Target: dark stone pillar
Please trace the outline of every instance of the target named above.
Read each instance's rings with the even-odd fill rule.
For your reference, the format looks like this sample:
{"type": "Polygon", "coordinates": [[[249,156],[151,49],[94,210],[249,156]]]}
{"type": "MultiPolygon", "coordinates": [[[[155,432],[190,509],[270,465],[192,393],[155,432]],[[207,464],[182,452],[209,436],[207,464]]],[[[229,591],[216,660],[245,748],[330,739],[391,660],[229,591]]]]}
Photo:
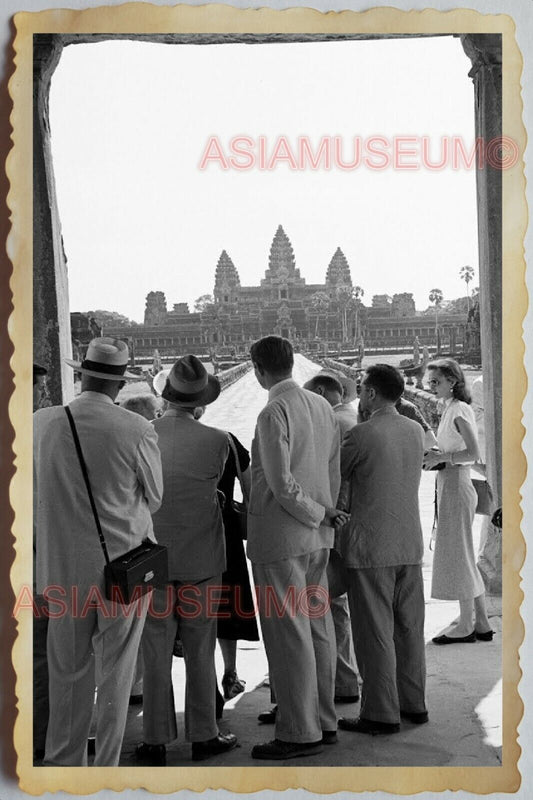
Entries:
{"type": "Polygon", "coordinates": [[[59,61],[63,46],[59,38],[53,35],[34,35],[33,112],[33,321],[34,359],[48,369],[48,388],[52,404],[61,404],[73,396],[73,374],[71,369],[64,364],[64,358],[71,354],[71,346],[66,259],[64,252],[57,206],[50,140],[49,115],[49,96],[51,77],[59,61]]]}
{"type": "MultiPolygon", "coordinates": [[[[502,136],[502,39],[500,34],[469,34],[461,37],[464,49],[474,65],[468,74],[473,78],[475,93],[475,114],[476,136],[484,142],[486,157],[492,152],[492,159],[477,167],[478,238],[479,246],[481,350],[483,370],[487,476],[492,489],[496,505],[500,507],[502,500],[502,247],[502,168],[493,162],[499,155],[493,143],[502,136]]],[[[484,564],[484,576],[488,592],[501,595],[501,539],[495,528],[488,532],[480,557],[484,564]]]]}

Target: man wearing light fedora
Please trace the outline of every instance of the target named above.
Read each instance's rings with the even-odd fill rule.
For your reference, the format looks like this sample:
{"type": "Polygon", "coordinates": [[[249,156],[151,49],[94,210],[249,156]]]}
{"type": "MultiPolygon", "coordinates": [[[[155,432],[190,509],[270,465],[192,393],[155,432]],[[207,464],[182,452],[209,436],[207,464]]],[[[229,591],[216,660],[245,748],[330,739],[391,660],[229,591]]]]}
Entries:
{"type": "Polygon", "coordinates": [[[138,763],[155,766],[166,765],[166,745],[177,739],[177,730],[171,670],[175,637],[178,632],[183,646],[186,674],[185,713],[185,738],[192,743],[192,760],[202,760],[231,749],[238,743],[234,734],[220,734],[216,721],[215,697],[216,683],[214,656],[216,640],[219,587],[226,565],[223,521],[216,490],[229,451],[228,434],[195,420],[194,409],[214,402],[220,393],[220,384],[194,355],[186,355],[177,361],[167,375],[161,397],[170,404],[163,416],[153,422],[161,452],[164,483],[162,506],[153,518],[157,541],[169,549],[169,583],[166,589],[154,589],[151,611],[148,616],[142,640],[144,671],[143,743],[138,746],[135,753],[138,763]]]}
{"type": "MultiPolygon", "coordinates": [[[[55,766],[83,766],[87,764],[87,742],[97,687],[95,766],[117,766],[126,722],[129,696],[148,600],[148,594],[127,609],[105,600],[104,557],[72,433],[64,407],[54,406],[34,412],[34,478],[37,590],[48,600],[50,615],[47,643],[50,709],[44,764],[55,766]]],[[[128,350],[125,343],[105,336],[90,341],[84,362],[66,361],[81,377],[81,394],[69,404],[80,442],[110,559],[115,559],[153,536],[151,513],[159,507],[162,495],[161,461],[155,431],[147,420],[113,404],[124,381],[134,377],[127,372],[128,350]]]]}

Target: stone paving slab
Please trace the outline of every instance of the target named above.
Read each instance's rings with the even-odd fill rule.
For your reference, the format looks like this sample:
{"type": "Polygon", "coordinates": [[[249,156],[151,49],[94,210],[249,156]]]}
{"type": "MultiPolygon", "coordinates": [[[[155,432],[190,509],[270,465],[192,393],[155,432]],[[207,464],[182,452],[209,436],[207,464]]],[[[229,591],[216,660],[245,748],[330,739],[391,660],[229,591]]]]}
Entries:
{"type": "MultiPolygon", "coordinates": [[[[301,764],[315,766],[501,766],[501,603],[497,598],[489,602],[489,612],[496,635],[493,641],[441,647],[431,644],[431,638],[442,630],[458,613],[458,604],[430,599],[432,559],[429,542],[433,519],[434,473],[423,473],[420,491],[420,507],[426,547],[423,568],[426,603],[426,622],[427,694],[430,722],[422,727],[404,723],[399,734],[375,737],[340,731],[337,745],[326,746],[321,754],[309,758],[293,759],[286,762],[262,762],[251,759],[250,752],[252,745],[274,738],[274,727],[257,724],[257,714],[270,707],[269,691],[265,684],[268,667],[262,642],[238,642],[238,675],[247,681],[247,692],[226,704],[221,731],[232,730],[238,737],[242,746],[228,753],[200,763],[206,766],[295,766],[301,764]]],[[[203,419],[208,424],[232,431],[249,449],[257,416],[267,399],[267,394],[258,384],[253,373],[249,373],[225,391],[218,402],[209,407],[203,419]]],[[[173,659],[173,676],[179,735],[177,741],[167,748],[167,766],[191,766],[190,745],[184,742],[183,708],[184,704],[184,664],[182,659],[173,659]]],[[[130,707],[121,765],[134,767],[133,751],[136,743],[142,741],[142,707],[130,707]]],[[[302,384],[320,368],[301,356],[296,356],[294,378],[302,384]]],[[[338,715],[358,716],[357,705],[338,705],[338,715]]],[[[479,540],[481,518],[477,516],[474,531],[475,547],[479,540]]],[[[217,647],[216,660],[219,678],[223,671],[222,659],[217,647]]]]}

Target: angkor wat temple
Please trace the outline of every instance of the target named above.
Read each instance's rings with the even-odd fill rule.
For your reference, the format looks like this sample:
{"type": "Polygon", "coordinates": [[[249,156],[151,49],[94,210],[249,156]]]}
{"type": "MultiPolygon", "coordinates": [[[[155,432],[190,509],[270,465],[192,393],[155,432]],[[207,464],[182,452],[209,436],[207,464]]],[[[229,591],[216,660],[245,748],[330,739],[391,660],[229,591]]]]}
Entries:
{"type": "MultiPolygon", "coordinates": [[[[413,294],[374,295],[371,308],[364,305],[362,288],[353,284],[349,263],[338,246],[326,268],[324,284],[307,284],[297,267],[292,245],[280,224],[272,240],[265,277],[255,286],[241,286],[238,270],[226,250],[222,251],[215,269],[212,296],[203,297],[199,309],[191,313],[186,302],[176,302],[169,311],[163,291],[153,291],[147,294],[144,325],[106,328],[104,334],[128,339],[136,357],[151,357],[156,348],[163,358],[186,352],[234,357],[247,353],[252,342],[264,335],[275,334],[287,337],[303,352],[361,352],[362,348],[389,351],[410,349],[416,336],[421,344],[435,345],[435,319],[431,316],[416,315],[413,294]]],[[[439,316],[441,343],[446,350],[454,351],[463,344],[466,316],[441,312],[439,316]]],[[[73,339],[83,342],[79,322],[72,319],[73,339]]]]}

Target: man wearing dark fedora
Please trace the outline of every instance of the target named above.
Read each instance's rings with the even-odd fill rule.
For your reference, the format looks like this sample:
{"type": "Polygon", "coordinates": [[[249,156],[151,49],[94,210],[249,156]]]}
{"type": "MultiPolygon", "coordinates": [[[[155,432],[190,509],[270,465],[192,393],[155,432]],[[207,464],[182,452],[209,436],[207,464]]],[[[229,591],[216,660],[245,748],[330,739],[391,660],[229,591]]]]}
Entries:
{"type": "MultiPolygon", "coordinates": [[[[37,590],[49,601],[50,613],[47,642],[50,709],[44,764],[52,766],[83,766],[87,764],[87,742],[97,687],[95,766],[117,766],[127,717],[129,695],[148,601],[148,594],[125,609],[105,600],[104,573],[105,560],[71,429],[64,407],[52,406],[34,412],[34,481],[37,590]]],[[[75,424],[110,559],[114,559],[141,544],[146,537],[154,539],[151,513],[159,507],[162,495],[161,463],[156,434],[150,422],[114,404],[119,390],[132,375],[127,372],[128,352],[125,342],[102,336],[91,341],[84,362],[66,361],[81,377],[81,394],[68,405],[75,424]]]]}
{"type": "Polygon", "coordinates": [[[153,518],[157,541],[169,549],[169,585],[155,590],[152,597],[153,613],[149,613],[142,640],[144,671],[143,743],[135,749],[138,763],[155,766],[166,765],[166,745],[178,738],[171,673],[174,642],[178,632],[183,647],[186,673],[185,714],[185,738],[192,743],[192,760],[202,760],[231,749],[238,743],[234,734],[221,734],[217,726],[215,705],[216,683],[214,656],[216,640],[219,587],[226,564],[223,522],[217,496],[217,485],[222,474],[229,449],[228,435],[223,431],[205,425],[195,418],[194,411],[215,401],[220,393],[220,383],[193,354],[179,358],[168,374],[161,396],[170,404],[163,416],[153,422],[161,452],[164,486],[162,506],[153,518]]]}

